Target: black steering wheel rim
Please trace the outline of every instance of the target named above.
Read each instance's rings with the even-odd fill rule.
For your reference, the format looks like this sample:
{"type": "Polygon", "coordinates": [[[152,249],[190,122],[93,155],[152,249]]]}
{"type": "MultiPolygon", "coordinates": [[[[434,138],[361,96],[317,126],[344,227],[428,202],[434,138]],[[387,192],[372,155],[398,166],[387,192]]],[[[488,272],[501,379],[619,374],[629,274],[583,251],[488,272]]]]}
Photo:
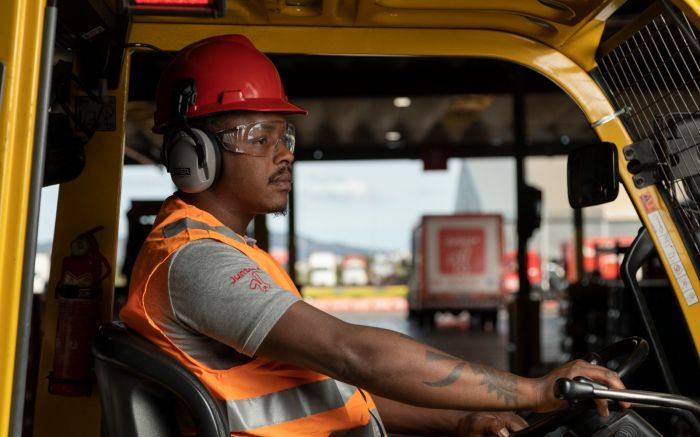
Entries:
{"type": "Polygon", "coordinates": [[[635,372],[639,366],[643,363],[649,353],[649,346],[647,341],[641,337],[636,336],[623,339],[608,346],[597,352],[588,354],[582,359],[597,365],[603,365],[618,357],[625,357],[617,369],[614,369],[623,380],[635,372]]]}
{"type": "MultiPolygon", "coordinates": [[[[587,354],[583,359],[597,365],[602,365],[618,357],[624,357],[621,362],[620,366],[615,370],[623,381],[627,377],[633,374],[646,358],[649,352],[649,346],[646,340],[638,336],[634,336],[623,339],[608,346],[597,352],[587,354]]],[[[526,428],[522,430],[510,433],[514,437],[540,436],[557,428],[585,411],[590,410],[579,405],[574,407],[558,411],[552,412],[537,420],[526,428]]]]}

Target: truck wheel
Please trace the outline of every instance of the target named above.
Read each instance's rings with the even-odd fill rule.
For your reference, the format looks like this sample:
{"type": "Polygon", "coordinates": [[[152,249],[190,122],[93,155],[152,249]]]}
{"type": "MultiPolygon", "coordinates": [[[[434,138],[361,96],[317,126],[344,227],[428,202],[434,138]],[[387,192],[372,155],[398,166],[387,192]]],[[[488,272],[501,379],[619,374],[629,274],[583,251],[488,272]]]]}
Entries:
{"type": "Polygon", "coordinates": [[[480,322],[482,332],[494,332],[496,331],[498,315],[498,310],[488,310],[482,312],[480,322]]]}
{"type": "Polygon", "coordinates": [[[418,315],[418,324],[420,328],[426,327],[430,329],[434,328],[435,322],[435,315],[434,311],[421,311],[418,315]]]}

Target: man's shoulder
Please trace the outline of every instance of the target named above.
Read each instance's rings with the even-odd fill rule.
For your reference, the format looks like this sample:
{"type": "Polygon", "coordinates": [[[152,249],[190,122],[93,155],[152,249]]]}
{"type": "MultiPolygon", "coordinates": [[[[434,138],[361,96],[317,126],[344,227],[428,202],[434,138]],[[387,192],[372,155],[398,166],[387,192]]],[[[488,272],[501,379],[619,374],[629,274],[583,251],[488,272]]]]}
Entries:
{"type": "Polygon", "coordinates": [[[243,252],[232,246],[218,240],[205,238],[189,241],[179,248],[173,255],[171,259],[171,267],[178,267],[182,265],[190,265],[194,264],[201,265],[234,264],[245,262],[248,263],[252,261],[243,252]]]}

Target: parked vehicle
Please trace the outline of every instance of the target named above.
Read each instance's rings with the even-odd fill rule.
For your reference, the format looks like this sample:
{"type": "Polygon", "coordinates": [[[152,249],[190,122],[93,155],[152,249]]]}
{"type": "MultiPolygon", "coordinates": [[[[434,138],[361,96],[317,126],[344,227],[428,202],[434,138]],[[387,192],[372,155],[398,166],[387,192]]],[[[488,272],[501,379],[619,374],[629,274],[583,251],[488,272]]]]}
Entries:
{"type": "Polygon", "coordinates": [[[331,252],[314,252],[310,254],[308,263],[309,269],[309,285],[323,287],[332,287],[336,286],[338,282],[337,277],[337,256],[331,252]]]}
{"type": "Polygon", "coordinates": [[[500,215],[482,214],[458,214],[460,215],[423,216],[420,223],[413,233],[413,267],[409,290],[409,315],[416,318],[422,323],[433,324],[435,312],[447,311],[457,313],[467,310],[473,315],[485,316],[482,318],[496,319],[497,309],[504,304],[506,295],[502,279],[503,246],[502,219],[500,215]]]}
{"type": "MultiPolygon", "coordinates": [[[[591,237],[583,238],[583,271],[588,274],[595,274],[606,280],[620,280],[620,266],[623,258],[624,252],[630,246],[635,236],[605,237],[591,237]]],[[[562,250],[564,257],[564,268],[566,272],[566,279],[570,282],[576,281],[576,273],[575,254],[573,242],[567,241],[562,244],[562,250]]]]}
{"type": "Polygon", "coordinates": [[[341,283],[344,285],[348,285],[363,286],[369,284],[367,257],[363,255],[347,255],[342,258],[341,267],[341,283]]]}
{"type": "Polygon", "coordinates": [[[396,271],[396,263],[392,261],[388,255],[383,253],[377,253],[372,257],[372,261],[370,265],[370,282],[374,285],[382,285],[394,275],[396,271]]]}

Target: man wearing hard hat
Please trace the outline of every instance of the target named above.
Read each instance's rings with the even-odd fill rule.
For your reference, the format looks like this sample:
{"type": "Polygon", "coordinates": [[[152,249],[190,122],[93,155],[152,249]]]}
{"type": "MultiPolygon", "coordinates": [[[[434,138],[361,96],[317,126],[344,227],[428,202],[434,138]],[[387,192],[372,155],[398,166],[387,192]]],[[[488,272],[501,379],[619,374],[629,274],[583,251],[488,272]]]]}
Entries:
{"type": "MultiPolygon", "coordinates": [[[[284,116],[306,111],[288,102],[275,66],[242,35],[212,37],[184,48],[165,70],[158,88],[154,131],[164,134],[163,161],[179,191],[165,201],[134,266],[129,299],[120,316],[126,323],[188,367],[226,405],[231,435],[286,436],[383,436],[388,432],[469,435],[504,435],[527,424],[508,410],[550,411],[566,405],[554,396],[553,385],[556,378],[585,376],[616,388],[624,387],[615,372],[581,361],[571,362],[539,379],[525,378],[457,358],[392,331],[345,323],[303,302],[291,279],[276,261],[245,234],[247,226],[256,215],[285,211],[291,186],[291,166],[294,160],[295,130],[284,116]],[[477,409],[503,412],[469,413],[477,409]]],[[[599,412],[607,415],[607,403],[599,401],[599,412]]]]}

